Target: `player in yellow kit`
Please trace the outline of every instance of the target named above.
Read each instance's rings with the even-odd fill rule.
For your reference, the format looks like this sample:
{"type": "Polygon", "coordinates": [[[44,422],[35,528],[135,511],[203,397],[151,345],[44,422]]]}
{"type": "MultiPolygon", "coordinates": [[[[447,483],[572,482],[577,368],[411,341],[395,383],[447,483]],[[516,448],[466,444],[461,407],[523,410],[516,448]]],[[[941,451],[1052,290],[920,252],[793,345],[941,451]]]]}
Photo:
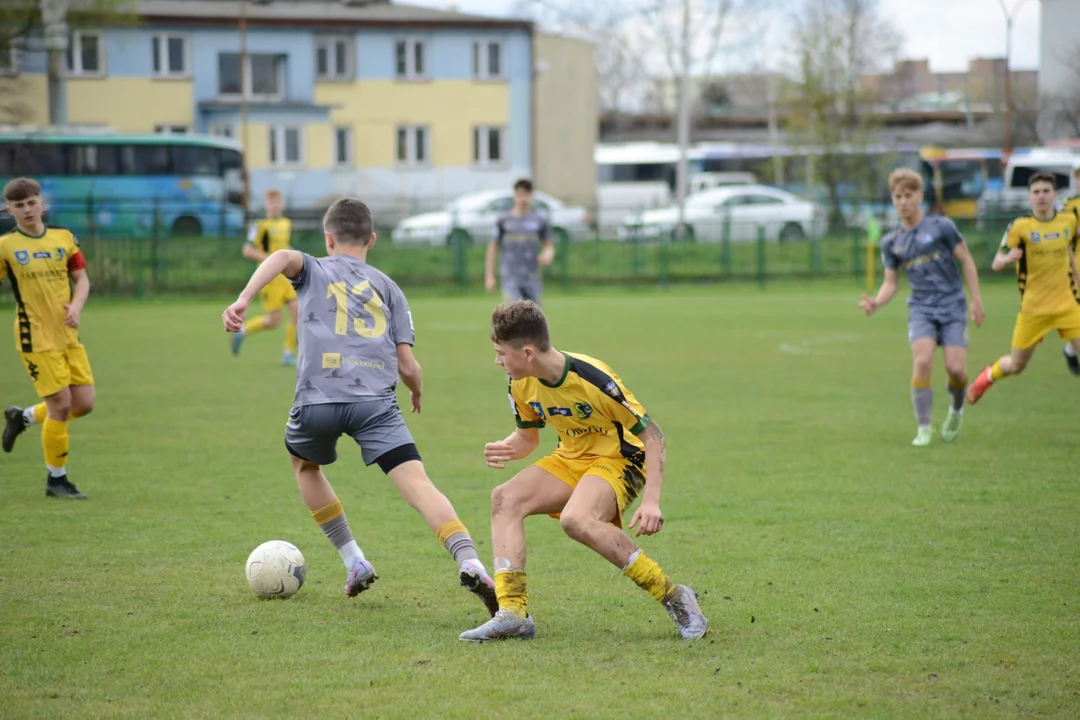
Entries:
{"type": "MultiPolygon", "coordinates": [[[[249,335],[275,328],[280,324],[282,307],[287,307],[289,314],[289,322],[286,327],[282,364],[295,366],[297,349],[297,295],[289,280],[283,275],[279,275],[259,293],[260,301],[265,314],[250,320],[241,332],[233,334],[231,341],[232,352],[237,355],[245,338],[249,335]]],[[[280,191],[273,189],[266,192],[265,201],[266,217],[251,224],[248,240],[243,246],[243,257],[260,263],[277,250],[290,249],[291,221],[283,216],[284,203],[280,191]]]]}
{"type": "Polygon", "coordinates": [[[506,462],[527,457],[539,444],[539,429],[549,424],[558,431],[559,447],[492,492],[492,535],[498,612],[487,623],[460,635],[461,640],[480,642],[508,638],[532,638],[536,624],[527,611],[524,517],[546,513],[558,517],[565,534],[597,552],[663,605],[685,640],[704,637],[708,625],[692,588],[673,583],[661,569],[622,529],[622,515],[640,491],[644,496],[629,525],[638,525],[637,535],[652,535],[662,530],[664,519],[659,503],[665,463],[665,439],[661,430],[609,366],[589,356],[560,352],[551,345],[546,317],[537,305],[528,299],[499,305],[492,316],[492,335],[497,363],[510,376],[510,404],[518,428],[504,440],[485,445],[485,460],[490,467],[503,468],[506,462]]]}
{"type": "Polygon", "coordinates": [[[992,268],[997,272],[1015,262],[1021,298],[1021,309],[1014,329],[1011,353],[983,370],[969,387],[967,394],[969,403],[975,404],[995,382],[1025,369],[1037,346],[1048,332],[1055,329],[1061,338],[1080,351],[1080,295],[1074,253],[1076,242],[1077,220],[1073,214],[1055,211],[1056,192],[1054,175],[1047,173],[1035,173],[1029,181],[1029,199],[1033,212],[1012,222],[1006,232],[999,252],[993,260],[992,268]]]}
{"type": "MultiPolygon", "coordinates": [[[[1077,192],[1070,197],[1065,199],[1063,206],[1063,212],[1072,214],[1076,217],[1078,230],[1080,227],[1080,166],[1073,171],[1073,185],[1077,192]]],[[[1080,359],[1077,354],[1076,348],[1070,343],[1066,343],[1064,350],[1065,359],[1070,370],[1074,375],[1080,375],[1080,359]]]]}
{"type": "Polygon", "coordinates": [[[4,192],[8,212],[16,219],[16,227],[0,238],[0,280],[9,279],[16,304],[15,329],[16,348],[42,402],[26,409],[13,406],[6,409],[2,445],[3,452],[11,452],[16,438],[31,424],[42,424],[42,443],[47,469],[46,496],[70,499],[86,498],[68,479],[66,469],[69,451],[68,422],[91,412],[95,401],[94,382],[88,358],[77,332],[90,288],[85,261],[73,234],[65,228],[46,226],[43,220],[45,208],[39,183],[29,178],[16,178],[5,185],[4,192]]]}

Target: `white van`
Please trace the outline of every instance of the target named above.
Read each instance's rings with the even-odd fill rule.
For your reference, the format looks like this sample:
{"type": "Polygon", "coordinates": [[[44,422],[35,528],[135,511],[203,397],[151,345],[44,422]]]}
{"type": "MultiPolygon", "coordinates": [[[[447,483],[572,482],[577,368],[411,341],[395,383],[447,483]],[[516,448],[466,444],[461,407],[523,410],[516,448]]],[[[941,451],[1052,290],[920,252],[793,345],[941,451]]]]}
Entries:
{"type": "Polygon", "coordinates": [[[1075,184],[1073,174],[1080,165],[1080,154],[1057,148],[1034,148],[1027,151],[1015,151],[1006,165],[1003,180],[1003,187],[1000,191],[986,192],[977,201],[976,216],[980,218],[1000,216],[1004,218],[1021,214],[1028,210],[1028,182],[1033,174],[1047,172],[1055,175],[1059,196],[1067,196],[1080,190],[1075,184]]]}

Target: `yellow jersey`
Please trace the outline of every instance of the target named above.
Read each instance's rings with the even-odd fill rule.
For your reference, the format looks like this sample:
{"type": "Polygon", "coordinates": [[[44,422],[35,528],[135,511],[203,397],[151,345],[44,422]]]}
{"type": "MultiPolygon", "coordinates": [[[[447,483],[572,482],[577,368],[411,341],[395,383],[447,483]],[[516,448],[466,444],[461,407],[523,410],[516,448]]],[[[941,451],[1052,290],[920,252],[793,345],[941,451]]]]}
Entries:
{"type": "Polygon", "coordinates": [[[1080,193],[1064,200],[1063,212],[1072,214],[1076,217],[1078,224],[1078,228],[1080,228],[1080,193]]]}
{"type": "Polygon", "coordinates": [[[32,236],[17,228],[0,238],[0,281],[9,278],[16,302],[15,339],[17,349],[24,353],[61,352],[79,344],[77,331],[63,324],[67,313],[64,306],[72,300],[71,272],[86,269],[86,264],[74,235],[65,228],[47,226],[40,236],[32,236]]]}
{"type": "Polygon", "coordinates": [[[1014,220],[1008,227],[1001,244],[1002,249],[1021,249],[1023,253],[1016,266],[1017,278],[1021,296],[1021,313],[1027,315],[1050,315],[1065,312],[1075,308],[1080,302],[1070,262],[1070,250],[1076,246],[1077,217],[1070,213],[1058,212],[1053,219],[1043,221],[1031,214],[1014,220]]]}
{"type": "Polygon", "coordinates": [[[251,223],[249,228],[248,241],[263,252],[269,254],[279,250],[290,248],[291,228],[291,221],[287,218],[282,217],[278,218],[264,218],[251,223]]]}
{"type": "Polygon", "coordinates": [[[510,381],[509,389],[510,403],[518,428],[542,428],[550,424],[559,434],[559,446],[555,453],[567,459],[604,458],[622,458],[640,467],[644,467],[644,444],[636,435],[642,432],[651,422],[645,410],[610,367],[597,359],[574,353],[565,353],[566,363],[562,378],[554,385],[533,377],[510,381]]]}

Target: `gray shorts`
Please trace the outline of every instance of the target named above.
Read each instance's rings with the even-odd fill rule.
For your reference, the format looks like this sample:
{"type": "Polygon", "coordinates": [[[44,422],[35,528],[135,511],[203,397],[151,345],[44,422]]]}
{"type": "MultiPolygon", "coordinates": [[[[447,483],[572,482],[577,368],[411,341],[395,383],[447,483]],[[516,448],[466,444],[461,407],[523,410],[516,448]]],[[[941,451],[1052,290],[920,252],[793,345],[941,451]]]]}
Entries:
{"type": "Polygon", "coordinates": [[[940,347],[967,347],[967,317],[965,312],[958,313],[938,314],[930,313],[916,309],[911,309],[909,315],[908,332],[909,344],[923,338],[932,338],[940,347]]]}
{"type": "Polygon", "coordinates": [[[371,465],[389,451],[415,443],[405,423],[395,397],[391,396],[358,402],[295,406],[291,409],[285,432],[285,444],[290,453],[303,460],[320,465],[330,465],[337,460],[336,444],[341,435],[349,435],[359,445],[365,465],[371,465]]]}
{"type": "Polygon", "coordinates": [[[518,278],[507,278],[503,277],[501,285],[501,289],[504,301],[509,302],[520,300],[530,300],[540,306],[542,295],[542,281],[540,277],[518,278]]]}

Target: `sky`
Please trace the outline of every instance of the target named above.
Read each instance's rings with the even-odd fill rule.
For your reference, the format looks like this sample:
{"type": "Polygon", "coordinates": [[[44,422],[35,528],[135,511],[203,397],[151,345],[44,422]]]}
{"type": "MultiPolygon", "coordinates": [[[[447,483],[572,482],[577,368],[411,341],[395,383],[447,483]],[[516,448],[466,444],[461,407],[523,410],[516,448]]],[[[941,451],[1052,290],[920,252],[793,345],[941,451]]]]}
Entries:
{"type": "MultiPolygon", "coordinates": [[[[1004,55],[1006,44],[1006,26],[1004,13],[998,0],[879,0],[881,11],[895,23],[905,39],[903,56],[910,59],[929,58],[932,72],[953,72],[966,70],[969,59],[976,57],[1000,57],[1004,55]]],[[[1015,14],[1013,29],[1012,67],[1019,69],[1038,69],[1040,3],[1036,0],[1026,0],[1015,14]]],[[[420,5],[442,9],[454,7],[461,12],[505,16],[512,12],[516,0],[398,0],[403,4],[420,5]]],[[[1019,0],[1004,0],[1011,10],[1019,0]]]]}

